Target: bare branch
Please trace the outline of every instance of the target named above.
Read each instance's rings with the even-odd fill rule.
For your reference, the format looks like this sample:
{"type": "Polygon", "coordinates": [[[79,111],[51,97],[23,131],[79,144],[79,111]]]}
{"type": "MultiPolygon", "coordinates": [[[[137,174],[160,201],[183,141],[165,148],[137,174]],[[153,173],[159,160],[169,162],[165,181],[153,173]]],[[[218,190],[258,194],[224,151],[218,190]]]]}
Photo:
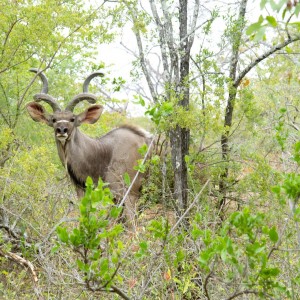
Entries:
{"type": "Polygon", "coordinates": [[[170,236],[182,221],[189,212],[199,200],[200,197],[206,187],[210,181],[209,179],[208,179],[201,189],[199,193],[196,196],[194,200],[191,204],[186,210],[180,217],[176,223],[172,228],[168,234],[168,236],[170,236]]]}
{"type": "MultiPolygon", "coordinates": [[[[158,29],[159,35],[159,41],[161,52],[164,69],[165,73],[166,71],[169,77],[170,76],[170,72],[168,62],[168,58],[167,54],[166,45],[165,44],[168,39],[167,37],[170,33],[168,30],[166,33],[166,30],[160,19],[158,15],[156,6],[153,0],[149,0],[150,5],[153,16],[158,29]]],[[[168,18],[166,21],[166,25],[168,26],[169,22],[168,18]]]]}
{"type": "MultiPolygon", "coordinates": [[[[179,76],[178,57],[177,50],[175,47],[175,42],[173,34],[173,29],[171,16],[167,7],[166,6],[166,1],[161,0],[162,10],[164,15],[166,30],[167,31],[166,35],[166,39],[169,50],[169,53],[171,61],[171,71],[170,69],[169,75],[175,74],[175,82],[179,82],[179,76]]],[[[171,78],[171,77],[167,78],[170,82],[171,78]]]]}
{"type": "Polygon", "coordinates": [[[126,300],[130,300],[130,299],[122,290],[115,286],[111,286],[111,291],[117,294],[122,298],[126,300]]]}
{"type": "Polygon", "coordinates": [[[251,290],[245,290],[243,291],[237,292],[235,293],[231,296],[226,299],[227,300],[231,300],[238,297],[243,295],[250,294],[259,295],[259,292],[251,290]]]}
{"type": "Polygon", "coordinates": [[[193,17],[191,29],[189,36],[190,34],[190,40],[189,38],[188,45],[188,46],[190,50],[193,44],[194,40],[194,39],[196,28],[199,11],[199,9],[200,3],[199,5],[199,0],[195,0],[195,4],[193,13],[193,17]]]}
{"type": "Polygon", "coordinates": [[[216,261],[216,257],[215,259],[212,263],[212,265],[210,269],[211,269],[209,274],[206,277],[204,283],[204,289],[205,295],[207,299],[208,300],[210,300],[210,298],[208,290],[208,284],[209,280],[212,276],[214,268],[215,263],[216,261]]]}
{"type": "Polygon", "coordinates": [[[31,53],[31,54],[27,56],[27,57],[20,61],[14,64],[10,65],[8,65],[8,66],[1,70],[0,69],[0,74],[5,72],[12,68],[13,68],[24,63],[25,62],[26,62],[36,54],[37,53],[31,53]]]}
{"type": "Polygon", "coordinates": [[[135,33],[138,49],[139,49],[140,61],[143,72],[146,78],[147,83],[152,97],[155,103],[156,101],[157,103],[157,95],[155,92],[154,86],[147,68],[146,63],[145,55],[144,51],[141,37],[140,32],[139,30],[136,30],[135,33]]]}
{"type": "Polygon", "coordinates": [[[240,5],[239,16],[237,21],[239,24],[238,29],[234,37],[233,36],[232,47],[232,55],[230,61],[230,72],[229,76],[230,80],[235,81],[237,68],[238,60],[239,49],[241,42],[242,35],[245,25],[245,18],[247,2],[249,0],[243,0],[240,5]]]}
{"type": "Polygon", "coordinates": [[[6,258],[10,259],[15,262],[22,266],[23,266],[27,267],[30,271],[32,275],[34,283],[38,283],[38,279],[37,274],[33,265],[31,262],[25,259],[14,253],[7,251],[4,250],[0,248],[0,255],[6,258]]]}
{"type": "Polygon", "coordinates": [[[5,38],[3,44],[2,55],[1,55],[2,57],[2,59],[5,51],[5,46],[6,46],[10,36],[12,32],[14,27],[15,27],[17,23],[21,21],[23,19],[19,18],[21,19],[17,19],[13,22],[12,23],[5,36],[5,38]]]}
{"type": "MultiPolygon", "coordinates": [[[[122,207],[133,186],[138,177],[140,173],[141,172],[137,171],[134,178],[133,179],[122,200],[121,201],[118,205],[118,207],[122,207]]],[[[142,162],[142,164],[144,164],[148,157],[152,149],[152,146],[156,137],[154,135],[148,147],[147,153],[146,153],[142,162]]]]}
{"type": "Polygon", "coordinates": [[[251,63],[242,71],[241,72],[235,80],[233,84],[234,87],[238,87],[243,78],[245,77],[247,73],[253,69],[256,65],[276,52],[282,49],[288,45],[296,41],[300,40],[300,35],[289,39],[288,39],[281,43],[271,48],[271,49],[260,56],[251,63]]]}

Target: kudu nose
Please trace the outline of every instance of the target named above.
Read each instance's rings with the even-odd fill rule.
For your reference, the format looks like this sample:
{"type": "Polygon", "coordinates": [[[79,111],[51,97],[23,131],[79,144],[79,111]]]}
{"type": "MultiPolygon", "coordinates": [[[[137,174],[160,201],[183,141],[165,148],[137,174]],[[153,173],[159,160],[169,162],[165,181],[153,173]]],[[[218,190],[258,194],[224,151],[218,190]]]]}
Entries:
{"type": "Polygon", "coordinates": [[[68,133],[68,128],[63,126],[58,127],[56,129],[56,133],[59,134],[63,134],[68,133]]]}

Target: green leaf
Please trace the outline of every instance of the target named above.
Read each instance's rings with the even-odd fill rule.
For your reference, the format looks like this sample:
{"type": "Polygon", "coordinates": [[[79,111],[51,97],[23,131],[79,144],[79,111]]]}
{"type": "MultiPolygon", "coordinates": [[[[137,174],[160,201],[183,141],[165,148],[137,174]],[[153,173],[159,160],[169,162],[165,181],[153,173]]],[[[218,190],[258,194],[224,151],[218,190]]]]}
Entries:
{"type": "Polygon", "coordinates": [[[138,150],[139,153],[143,156],[145,156],[147,152],[148,148],[147,144],[143,144],[138,150]]]}
{"type": "Polygon", "coordinates": [[[300,10],[300,6],[299,2],[296,6],[295,11],[294,12],[297,17],[298,17],[300,10]]]}
{"type": "Polygon", "coordinates": [[[281,187],[279,186],[273,186],[271,189],[272,192],[278,195],[280,195],[281,189],[281,187]]]}
{"type": "Polygon", "coordinates": [[[275,243],[277,242],[279,238],[278,235],[278,234],[275,227],[274,226],[270,229],[269,234],[270,240],[275,243]]]}
{"type": "Polygon", "coordinates": [[[193,240],[197,240],[199,237],[203,235],[203,231],[197,227],[195,226],[194,226],[191,232],[191,235],[193,240]]]}
{"type": "Polygon", "coordinates": [[[133,97],[137,100],[132,102],[135,104],[138,104],[144,107],[145,107],[145,101],[140,95],[136,95],[133,97]]]}
{"type": "Polygon", "coordinates": [[[199,257],[198,262],[203,266],[208,266],[210,260],[214,253],[213,252],[211,249],[208,249],[208,250],[201,252],[199,257]]]}
{"type": "Polygon", "coordinates": [[[282,20],[284,20],[287,10],[286,8],[285,8],[282,13],[282,20]]]}
{"type": "Polygon", "coordinates": [[[175,259],[176,265],[180,262],[184,260],[185,256],[185,254],[183,250],[181,248],[180,250],[176,252],[176,261],[175,259]]]}
{"type": "Polygon", "coordinates": [[[141,162],[138,162],[140,163],[136,166],[134,166],[134,170],[139,171],[141,173],[145,173],[146,171],[146,165],[141,162]]]}
{"type": "Polygon", "coordinates": [[[100,220],[97,225],[98,225],[98,228],[104,228],[108,226],[109,221],[107,220],[100,220]]]}
{"type": "Polygon", "coordinates": [[[166,226],[167,224],[163,220],[159,221],[158,220],[155,220],[151,221],[149,226],[148,229],[151,233],[152,232],[155,238],[164,238],[165,236],[168,232],[168,228],[166,226]]]}
{"type": "Polygon", "coordinates": [[[81,235],[80,231],[76,228],[75,228],[70,236],[70,241],[72,245],[76,247],[80,245],[81,243],[81,235]]]}
{"type": "Polygon", "coordinates": [[[282,107],[282,108],[279,109],[279,111],[282,115],[283,114],[287,112],[287,109],[282,107]]]}
{"type": "Polygon", "coordinates": [[[117,207],[115,206],[111,208],[110,215],[111,217],[116,219],[117,218],[119,217],[120,213],[121,213],[123,208],[121,207],[117,207]]]}
{"type": "Polygon", "coordinates": [[[129,175],[126,171],[126,173],[124,173],[124,181],[127,187],[129,187],[131,183],[131,180],[129,175]]]}
{"type": "Polygon", "coordinates": [[[294,148],[295,152],[300,152],[300,142],[299,141],[294,144],[294,148]]]}
{"type": "Polygon", "coordinates": [[[295,161],[299,164],[297,165],[300,165],[300,142],[296,142],[294,145],[294,153],[293,157],[294,161],[295,161]]]}
{"type": "Polygon", "coordinates": [[[89,268],[89,266],[85,264],[85,263],[80,260],[76,260],[76,262],[78,266],[79,269],[84,272],[88,272],[89,268]]]}
{"type": "Polygon", "coordinates": [[[186,280],[184,284],[184,287],[182,293],[184,294],[190,289],[191,285],[191,281],[190,280],[186,280]]]}
{"type": "Polygon", "coordinates": [[[57,227],[56,231],[57,231],[58,236],[61,241],[61,242],[66,243],[68,242],[69,238],[68,232],[67,232],[66,228],[62,227],[57,227]]]}
{"type": "Polygon", "coordinates": [[[264,8],[268,0],[261,0],[260,7],[261,10],[264,8]]]}
{"type": "Polygon", "coordinates": [[[103,275],[109,271],[109,262],[107,258],[105,258],[101,260],[99,268],[100,269],[100,273],[103,275]]]}
{"type": "Polygon", "coordinates": [[[162,114],[163,116],[167,116],[171,114],[173,111],[173,103],[169,102],[163,102],[162,106],[161,107],[162,114]]]}
{"type": "Polygon", "coordinates": [[[146,241],[142,241],[142,243],[141,241],[139,245],[142,250],[145,251],[148,249],[148,243],[146,241]]]}
{"type": "Polygon", "coordinates": [[[286,45],[285,49],[288,54],[291,54],[293,50],[289,47],[287,46],[286,45]]]}
{"type": "Polygon", "coordinates": [[[225,262],[227,261],[228,253],[226,250],[227,249],[223,249],[220,254],[222,261],[225,262]]]}
{"type": "Polygon", "coordinates": [[[269,279],[271,277],[275,277],[279,275],[280,273],[280,269],[278,268],[265,268],[267,269],[263,269],[261,272],[261,275],[265,278],[269,279]]]}
{"type": "Polygon", "coordinates": [[[300,208],[299,207],[295,209],[294,212],[294,217],[293,215],[295,222],[299,222],[300,220],[300,208]]]}
{"type": "Polygon", "coordinates": [[[160,156],[156,155],[153,155],[151,158],[151,165],[158,165],[160,161],[160,156]]]}
{"type": "Polygon", "coordinates": [[[100,250],[96,250],[93,252],[93,256],[92,254],[91,259],[96,261],[97,260],[101,257],[102,252],[100,250]]]}
{"type": "Polygon", "coordinates": [[[57,243],[55,246],[51,248],[51,254],[55,254],[57,252],[60,247],[59,243],[58,245],[57,243]]]}
{"type": "Polygon", "coordinates": [[[248,35],[254,34],[253,33],[258,31],[260,29],[261,25],[261,23],[254,23],[252,24],[247,28],[246,33],[248,35]]]}
{"type": "Polygon", "coordinates": [[[254,37],[254,41],[260,41],[265,39],[265,34],[266,28],[267,27],[263,26],[262,27],[261,26],[257,32],[254,37]]]}
{"type": "Polygon", "coordinates": [[[276,27],[277,26],[277,22],[275,18],[272,16],[267,16],[266,19],[268,22],[272,27],[276,27]]]}
{"type": "Polygon", "coordinates": [[[278,12],[281,8],[284,2],[286,2],[286,0],[282,0],[277,3],[277,1],[269,1],[269,3],[272,9],[273,10],[278,12]]]}
{"type": "Polygon", "coordinates": [[[86,186],[88,187],[93,186],[93,181],[91,177],[89,175],[86,180],[86,186]]]}

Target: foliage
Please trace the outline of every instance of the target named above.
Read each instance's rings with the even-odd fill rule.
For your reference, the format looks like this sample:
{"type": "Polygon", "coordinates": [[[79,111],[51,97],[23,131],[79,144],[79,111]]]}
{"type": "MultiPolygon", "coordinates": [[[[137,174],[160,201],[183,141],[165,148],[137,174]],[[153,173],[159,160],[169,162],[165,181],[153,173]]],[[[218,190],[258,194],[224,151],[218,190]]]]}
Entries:
{"type": "Polygon", "coordinates": [[[300,10],[300,4],[296,1],[289,1],[283,0],[279,1],[269,0],[261,0],[260,4],[260,8],[263,9],[266,7],[268,8],[270,7],[273,14],[275,15],[268,15],[266,16],[260,15],[258,21],[252,24],[247,28],[246,33],[248,35],[254,40],[259,41],[266,38],[266,32],[268,28],[274,28],[278,27],[279,23],[285,23],[286,27],[295,28],[299,28],[300,24],[297,20],[294,22],[293,16],[298,17],[300,10]],[[290,21],[293,20],[293,22],[290,21]]]}
{"type": "Polygon", "coordinates": [[[112,224],[112,221],[117,219],[121,213],[122,209],[113,205],[113,197],[109,190],[100,179],[97,189],[93,189],[93,183],[91,178],[88,178],[86,184],[86,192],[79,204],[79,209],[80,213],[78,226],[71,231],[64,227],[58,226],[57,232],[60,242],[71,248],[78,256],[76,261],[78,269],[81,271],[83,280],[87,288],[93,291],[110,291],[112,285],[117,284],[123,280],[117,272],[120,266],[123,247],[122,242],[118,239],[123,230],[122,224],[112,224]]]}
{"type": "MultiPolygon", "coordinates": [[[[234,212],[223,225],[218,232],[213,232],[209,230],[200,230],[196,222],[193,229],[192,235],[194,239],[202,238],[205,248],[200,252],[198,262],[209,278],[211,273],[215,271],[216,265],[222,265],[226,267],[222,273],[223,279],[230,282],[240,282],[239,291],[256,290],[252,293],[265,300],[266,295],[276,294],[282,292],[286,292],[286,290],[279,280],[280,269],[270,262],[270,254],[272,251],[272,245],[276,245],[278,241],[278,234],[275,227],[268,228],[265,224],[264,214],[251,214],[249,208],[245,208],[240,212],[234,212]]],[[[230,292],[230,284],[228,289],[230,292]]]]}
{"type": "MultiPolygon", "coordinates": [[[[120,209],[116,207],[108,187],[102,182],[94,189],[89,178],[85,196],[77,203],[74,191],[59,161],[51,128],[32,122],[24,112],[24,106],[40,88],[40,81],[31,82],[33,75],[27,71],[32,66],[46,69],[49,82],[49,93],[63,105],[82,89],[82,82],[88,73],[106,67],[98,58],[98,44],[110,41],[129,18],[132,22],[129,26],[136,32],[141,32],[146,64],[159,54],[157,50],[158,32],[153,25],[154,19],[144,2],[132,1],[92,3],[85,1],[1,1],[0,32],[0,74],[0,299],[117,299],[121,297],[125,299],[300,299],[299,253],[300,237],[299,182],[299,104],[298,43],[293,43],[256,65],[237,85],[231,129],[223,126],[231,80],[228,73],[232,60],[232,46],[239,44],[237,71],[243,70],[272,47],[297,34],[299,3],[286,1],[261,1],[261,8],[267,8],[253,25],[249,19],[239,41],[238,34],[242,24],[236,17],[236,6],[210,7],[202,9],[195,32],[195,47],[191,52],[191,70],[184,86],[190,86],[190,103],[188,111],[177,105],[182,99],[174,84],[165,84],[165,74],[154,64],[147,64],[158,96],[151,102],[141,87],[134,100],[146,111],[146,118],[131,119],[124,113],[106,111],[97,124],[83,126],[83,130],[93,137],[103,135],[111,129],[127,121],[152,127],[154,132],[158,132],[163,143],[158,143],[151,159],[136,167],[147,175],[140,198],[137,232],[131,233],[121,221],[120,209]],[[180,217],[174,195],[173,175],[168,135],[177,125],[190,129],[189,155],[184,156],[188,177],[189,209],[180,217]],[[220,136],[229,130],[229,160],[223,160],[220,145],[220,136]],[[33,269],[38,275],[37,283],[29,267],[13,260],[14,254],[32,263],[33,269]],[[220,178],[227,167],[228,171],[225,199],[220,190],[220,178]],[[217,35],[214,30],[215,20],[227,25],[217,35]],[[222,197],[226,200],[222,209],[218,205],[222,197]]],[[[107,77],[93,81],[92,93],[112,85],[112,91],[123,90],[124,79],[107,77]]],[[[178,25],[178,10],[173,5],[173,1],[163,1],[167,10],[178,25]]],[[[136,82],[140,77],[141,58],[136,58],[132,73],[136,72],[136,82]]],[[[99,102],[114,107],[121,100],[101,97],[99,102]]],[[[166,24],[168,15],[159,10],[159,15],[166,24]]],[[[128,187],[131,182],[128,174],[124,174],[124,182],[128,187]]],[[[76,112],[82,111],[87,104],[81,104],[76,112]]],[[[148,150],[144,146],[140,151],[143,155],[148,150]]],[[[171,52],[166,40],[166,50],[171,52]]]]}

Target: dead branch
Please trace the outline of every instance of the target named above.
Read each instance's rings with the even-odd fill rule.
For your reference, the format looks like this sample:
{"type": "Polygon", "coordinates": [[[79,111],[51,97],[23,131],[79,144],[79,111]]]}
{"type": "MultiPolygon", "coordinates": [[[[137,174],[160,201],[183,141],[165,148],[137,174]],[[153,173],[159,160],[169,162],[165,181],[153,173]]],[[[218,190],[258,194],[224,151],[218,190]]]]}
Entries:
{"type": "Polygon", "coordinates": [[[34,267],[32,263],[29,261],[14,253],[7,251],[6,251],[1,248],[0,249],[0,254],[1,256],[9,259],[22,266],[26,268],[28,268],[31,273],[34,283],[37,283],[38,281],[38,277],[34,267]]]}

